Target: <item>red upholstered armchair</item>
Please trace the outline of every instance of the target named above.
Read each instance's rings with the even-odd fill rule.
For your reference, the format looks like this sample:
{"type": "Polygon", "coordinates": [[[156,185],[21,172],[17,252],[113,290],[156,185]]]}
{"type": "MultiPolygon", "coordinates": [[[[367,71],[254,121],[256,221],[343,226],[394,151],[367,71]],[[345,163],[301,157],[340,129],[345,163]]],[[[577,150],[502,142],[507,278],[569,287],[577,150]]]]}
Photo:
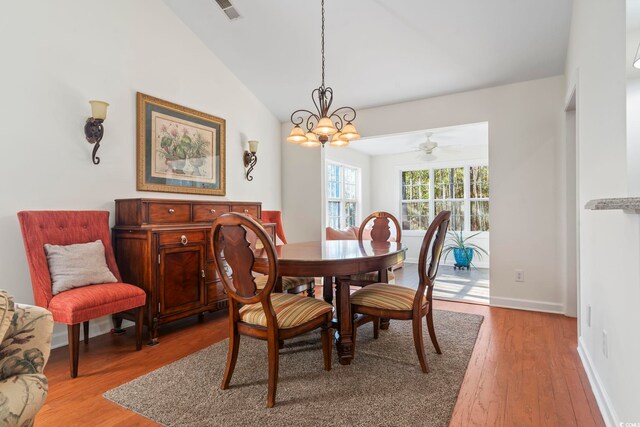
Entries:
{"type": "Polygon", "coordinates": [[[120,283],[121,279],[112,248],[109,226],[109,211],[21,211],[18,215],[25,247],[36,305],[48,309],[53,315],[53,321],[68,324],[71,377],[76,378],[78,369],[79,341],[79,326],[83,323],[85,344],[88,343],[89,320],[134,309],[136,314],[136,350],[140,350],[142,341],[143,309],[146,297],[144,290],[130,284],[120,283]],[[51,278],[44,248],[44,244],[65,245],[92,242],[100,239],[104,245],[107,265],[118,281],[113,283],[90,285],[72,289],[53,295],[51,278]]]}

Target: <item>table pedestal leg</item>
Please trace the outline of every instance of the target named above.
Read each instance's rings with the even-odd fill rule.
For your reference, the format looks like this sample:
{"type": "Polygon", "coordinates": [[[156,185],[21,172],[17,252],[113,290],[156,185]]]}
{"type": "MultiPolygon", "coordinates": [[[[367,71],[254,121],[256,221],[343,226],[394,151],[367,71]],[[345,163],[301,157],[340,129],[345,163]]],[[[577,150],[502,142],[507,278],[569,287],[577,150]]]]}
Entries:
{"type": "MultiPolygon", "coordinates": [[[[379,271],[380,282],[384,283],[388,283],[388,269],[384,269],[379,271]]],[[[381,318],[380,321],[380,329],[384,330],[388,330],[390,325],[390,319],[388,318],[381,318]]]]}
{"type": "Polygon", "coordinates": [[[323,297],[324,301],[330,304],[334,303],[333,302],[333,276],[323,277],[323,297]]]}
{"type": "Polygon", "coordinates": [[[339,336],[336,344],[339,357],[340,364],[345,365],[349,365],[354,355],[354,344],[352,340],[353,328],[353,320],[351,315],[350,296],[350,291],[349,282],[342,283],[336,278],[336,298],[339,329],[339,336]]]}

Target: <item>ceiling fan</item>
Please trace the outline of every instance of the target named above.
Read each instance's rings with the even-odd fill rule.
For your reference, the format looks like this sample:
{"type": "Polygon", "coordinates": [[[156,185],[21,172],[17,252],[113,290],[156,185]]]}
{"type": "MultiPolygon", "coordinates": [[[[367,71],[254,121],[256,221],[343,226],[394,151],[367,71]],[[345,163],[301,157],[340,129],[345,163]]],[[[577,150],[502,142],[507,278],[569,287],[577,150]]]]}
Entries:
{"type": "Polygon", "coordinates": [[[431,140],[431,136],[434,135],[430,132],[426,134],[426,141],[423,142],[418,145],[418,149],[424,152],[429,155],[432,154],[434,149],[438,147],[438,142],[434,141],[431,140]]]}
{"type": "Polygon", "coordinates": [[[438,141],[432,140],[433,133],[429,132],[430,133],[426,133],[426,140],[418,145],[417,148],[418,150],[423,152],[426,156],[427,160],[432,160],[437,158],[433,152],[437,149],[436,153],[442,150],[443,151],[458,152],[463,151],[464,146],[460,145],[450,145],[446,144],[442,145],[438,141]]]}

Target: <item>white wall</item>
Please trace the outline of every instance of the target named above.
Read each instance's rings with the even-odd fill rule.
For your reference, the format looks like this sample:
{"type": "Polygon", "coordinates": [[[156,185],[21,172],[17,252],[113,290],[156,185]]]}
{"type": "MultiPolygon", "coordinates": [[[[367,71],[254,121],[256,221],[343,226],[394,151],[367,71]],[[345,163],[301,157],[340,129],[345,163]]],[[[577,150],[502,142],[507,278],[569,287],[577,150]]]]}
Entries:
{"type": "Polygon", "coordinates": [[[348,147],[339,148],[331,147],[327,147],[325,153],[325,160],[339,163],[355,167],[360,168],[360,173],[361,191],[360,198],[361,202],[358,211],[358,217],[356,222],[359,224],[365,217],[373,211],[371,207],[372,188],[376,188],[372,185],[371,164],[371,156],[348,147]]]}
{"type": "Polygon", "coordinates": [[[324,153],[322,148],[308,148],[295,144],[287,142],[286,138],[291,130],[292,125],[284,122],[281,126],[282,156],[282,200],[283,222],[288,242],[316,241],[324,238],[324,204],[323,200],[324,194],[324,153]]]}
{"type": "MultiPolygon", "coordinates": [[[[359,110],[356,126],[363,136],[376,136],[481,122],[489,122],[489,157],[491,200],[491,304],[560,312],[564,310],[564,285],[560,277],[557,257],[556,242],[558,238],[558,214],[556,146],[562,138],[564,76],[550,78],[375,108],[359,110]],[[525,283],[515,282],[515,269],[525,269],[525,283]]],[[[321,200],[321,185],[316,192],[314,186],[306,189],[305,200],[321,200]]],[[[283,204],[287,205],[298,195],[283,187],[283,204]]],[[[288,162],[285,156],[283,163],[284,173],[290,174],[289,168],[300,171],[297,162],[288,162]]],[[[308,221],[320,222],[321,208],[317,211],[308,211],[308,221]]],[[[283,139],[291,127],[283,125],[283,139]]],[[[313,154],[307,153],[304,158],[310,159],[313,154]]]]}
{"type": "MultiPolygon", "coordinates": [[[[640,419],[640,407],[638,398],[640,339],[638,328],[640,322],[640,216],[619,211],[592,211],[580,209],[580,243],[580,327],[579,350],[607,424],[618,426],[620,422],[637,423],[640,419]],[[603,330],[608,333],[608,358],[603,353],[603,330]],[[592,308],[591,325],[587,325],[586,308],[589,304],[592,308]]],[[[574,3],[570,41],[566,67],[567,85],[566,92],[567,100],[572,89],[577,87],[578,191],[579,206],[583,206],[589,199],[626,196],[628,192],[626,130],[625,21],[625,2],[619,1],[582,0],[574,3]]]]}
{"type": "MultiPolygon", "coordinates": [[[[388,211],[401,220],[400,202],[401,170],[405,168],[415,168],[452,167],[462,162],[475,161],[482,163],[488,163],[488,146],[474,145],[467,146],[460,150],[441,149],[434,151],[435,160],[427,160],[424,153],[409,152],[390,155],[384,155],[372,156],[371,167],[375,172],[371,177],[371,188],[376,190],[372,192],[371,203],[372,211],[388,211]]],[[[408,247],[407,256],[407,262],[417,262],[423,238],[425,233],[421,231],[403,231],[402,240],[408,247]]],[[[473,242],[489,251],[489,232],[474,237],[473,242]]],[[[485,256],[483,260],[475,258],[473,262],[476,267],[489,268],[489,258],[485,256]]],[[[452,254],[442,262],[452,266],[455,262],[452,254]]],[[[474,233],[464,232],[465,237],[474,233]]]]}
{"type": "MultiPolygon", "coordinates": [[[[0,268],[3,280],[0,286],[14,295],[19,302],[33,302],[31,285],[16,213],[28,209],[105,209],[113,212],[115,198],[138,197],[158,197],[192,199],[216,199],[212,197],[141,192],[136,192],[136,126],[135,93],[139,91],[227,119],[227,198],[233,200],[262,201],[265,209],[281,209],[280,144],[280,123],[267,109],[183,23],[159,0],[72,1],[25,0],[4,5],[0,14],[0,49],[3,65],[0,71],[0,113],[3,125],[3,146],[5,159],[0,170],[0,233],[3,243],[0,247],[0,268]],[[90,112],[89,99],[100,99],[111,103],[105,125],[105,135],[99,153],[101,164],[96,166],[91,163],[91,146],[84,138],[83,125],[90,112]],[[242,159],[242,143],[248,138],[260,139],[259,158],[252,183],[245,180],[242,159]]],[[[95,324],[107,329],[108,323],[95,324]]]]}

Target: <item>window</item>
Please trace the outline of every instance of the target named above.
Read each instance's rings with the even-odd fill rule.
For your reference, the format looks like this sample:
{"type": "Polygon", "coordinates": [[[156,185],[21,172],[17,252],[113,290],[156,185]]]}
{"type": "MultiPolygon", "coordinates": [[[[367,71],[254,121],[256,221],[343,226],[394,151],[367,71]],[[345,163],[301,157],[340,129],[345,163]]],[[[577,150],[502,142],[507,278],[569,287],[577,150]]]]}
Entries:
{"type": "Polygon", "coordinates": [[[450,210],[452,215],[449,229],[457,231],[489,231],[489,186],[488,165],[468,165],[451,168],[436,168],[420,170],[406,170],[401,172],[401,204],[402,226],[403,230],[426,230],[432,218],[443,210],[450,210]]]}
{"type": "Polygon", "coordinates": [[[359,195],[360,191],[359,184],[359,169],[352,167],[335,163],[327,162],[326,167],[327,221],[327,226],[338,229],[345,229],[349,227],[358,225],[358,221],[359,195]]]}

